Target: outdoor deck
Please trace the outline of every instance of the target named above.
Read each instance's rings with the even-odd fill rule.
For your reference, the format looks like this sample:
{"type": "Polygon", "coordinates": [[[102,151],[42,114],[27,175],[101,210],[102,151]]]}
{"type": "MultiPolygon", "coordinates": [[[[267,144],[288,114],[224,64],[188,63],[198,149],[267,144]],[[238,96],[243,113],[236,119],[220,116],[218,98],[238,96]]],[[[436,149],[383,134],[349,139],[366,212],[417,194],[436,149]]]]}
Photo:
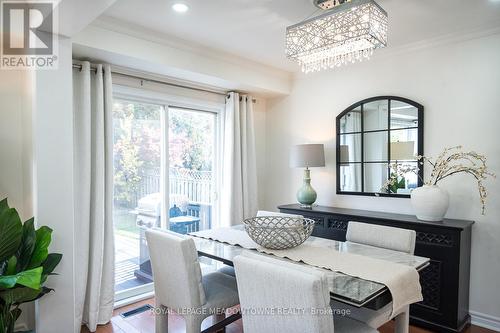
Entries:
{"type": "MultiPolygon", "coordinates": [[[[139,228],[136,223],[137,215],[136,209],[140,198],[159,193],[160,189],[160,175],[158,169],[146,171],[135,192],[131,195],[132,201],[125,206],[115,205],[113,215],[115,231],[115,291],[121,291],[148,283],[150,282],[136,277],[134,271],[139,270],[140,256],[140,247],[139,228]]],[[[175,223],[172,218],[182,218],[177,215],[171,215],[171,230],[183,234],[193,231],[211,228],[213,184],[211,171],[202,171],[179,168],[169,168],[169,191],[170,209],[175,205],[183,209],[183,215],[197,218],[198,222],[192,226],[184,221],[175,223]]],[[[153,207],[153,214],[157,211],[153,207]]]]}
{"type": "Polygon", "coordinates": [[[139,236],[135,239],[127,236],[115,235],[115,278],[115,291],[120,291],[139,286],[148,282],[135,278],[134,271],[139,268],[139,236]]]}

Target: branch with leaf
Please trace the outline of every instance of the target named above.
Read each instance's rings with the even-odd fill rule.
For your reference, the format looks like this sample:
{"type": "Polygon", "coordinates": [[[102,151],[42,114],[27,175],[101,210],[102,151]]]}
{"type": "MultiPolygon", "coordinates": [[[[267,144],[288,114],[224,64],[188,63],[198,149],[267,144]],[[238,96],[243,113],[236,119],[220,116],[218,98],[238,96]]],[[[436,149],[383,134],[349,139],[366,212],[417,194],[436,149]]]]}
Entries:
{"type": "Polygon", "coordinates": [[[52,231],[49,227],[43,226],[35,230],[34,219],[30,219],[23,224],[16,210],[8,206],[7,199],[2,199],[0,203],[0,333],[14,333],[14,325],[21,313],[20,304],[34,301],[53,290],[43,285],[59,263],[63,254],[49,253],[48,248],[51,242],[52,231]]]}
{"type": "MultiPolygon", "coordinates": [[[[486,163],[487,161],[486,157],[473,151],[465,152],[462,146],[454,146],[456,147],[445,148],[437,158],[431,158],[423,156],[417,156],[418,164],[420,165],[429,164],[432,168],[428,182],[421,179],[424,184],[429,186],[436,185],[442,180],[454,175],[462,173],[468,174],[473,176],[477,182],[479,195],[482,208],[481,212],[484,216],[487,196],[487,191],[484,182],[487,178],[496,178],[496,175],[489,170],[486,163]]],[[[386,181],[382,187],[382,191],[387,191],[393,184],[397,182],[399,177],[404,177],[404,175],[410,172],[414,173],[418,175],[419,166],[403,165],[394,163],[390,166],[393,171],[390,178],[386,181]]]]}
{"type": "Polygon", "coordinates": [[[390,177],[385,181],[380,190],[382,192],[397,193],[397,189],[405,188],[406,184],[406,180],[405,178],[408,173],[415,173],[420,179],[420,176],[418,172],[419,170],[417,166],[408,165],[406,164],[392,163],[389,165],[390,171],[391,169],[390,177]]]}

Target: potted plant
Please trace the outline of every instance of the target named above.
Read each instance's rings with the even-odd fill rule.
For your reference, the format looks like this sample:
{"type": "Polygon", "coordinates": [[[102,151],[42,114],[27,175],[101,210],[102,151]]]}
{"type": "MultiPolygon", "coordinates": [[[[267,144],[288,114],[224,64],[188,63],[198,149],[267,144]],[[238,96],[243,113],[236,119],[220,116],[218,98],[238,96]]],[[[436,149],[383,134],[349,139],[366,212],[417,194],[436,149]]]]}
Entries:
{"type": "MultiPolygon", "coordinates": [[[[467,174],[471,175],[476,179],[482,208],[481,212],[484,216],[487,192],[483,182],[489,177],[496,177],[489,169],[486,164],[486,157],[473,151],[464,152],[461,145],[456,147],[446,148],[443,151],[437,158],[430,158],[423,156],[417,156],[420,165],[426,163],[433,167],[428,181],[422,180],[424,186],[414,189],[411,193],[411,202],[417,217],[422,220],[429,221],[441,221],[448,210],[449,202],[449,195],[447,191],[439,186],[438,183],[447,178],[459,174],[467,174]]],[[[396,164],[391,164],[392,171],[390,177],[383,187],[385,189],[390,188],[398,183],[398,179],[410,172],[418,174],[418,167],[396,164]]]]}
{"type": "Polygon", "coordinates": [[[0,333],[14,333],[14,325],[21,313],[20,304],[34,301],[53,290],[43,286],[49,275],[54,275],[53,271],[62,258],[62,254],[48,252],[48,248],[51,242],[51,235],[52,231],[48,226],[43,226],[35,230],[34,219],[30,219],[23,224],[16,210],[8,206],[7,199],[2,199],[0,203],[0,333]]]}

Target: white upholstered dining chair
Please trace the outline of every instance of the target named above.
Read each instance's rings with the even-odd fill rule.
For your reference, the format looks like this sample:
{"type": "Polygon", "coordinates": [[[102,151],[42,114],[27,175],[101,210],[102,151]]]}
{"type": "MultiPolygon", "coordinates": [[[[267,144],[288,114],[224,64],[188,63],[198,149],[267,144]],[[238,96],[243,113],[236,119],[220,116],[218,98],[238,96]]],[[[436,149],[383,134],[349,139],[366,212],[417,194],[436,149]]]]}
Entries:
{"type": "Polygon", "coordinates": [[[272,216],[291,217],[303,218],[303,216],[301,215],[296,214],[292,214],[277,212],[273,212],[269,211],[259,210],[257,213],[256,217],[272,216]]]}
{"type": "MultiPolygon", "coordinates": [[[[347,228],[346,241],[348,242],[367,245],[411,254],[414,253],[416,237],[416,232],[412,230],[370,224],[350,221],[347,228]]],[[[395,331],[399,333],[408,332],[409,328],[409,305],[401,309],[396,309],[394,314],[391,317],[392,311],[392,302],[378,310],[373,310],[365,308],[358,308],[335,301],[331,305],[337,309],[350,309],[351,317],[367,324],[374,328],[378,328],[391,319],[395,319],[396,324],[395,331]]]]}
{"type": "Polygon", "coordinates": [[[370,333],[378,331],[365,324],[348,318],[336,318],[334,324],[334,318],[330,306],[330,297],[327,279],[326,275],[319,270],[253,253],[247,251],[235,258],[234,262],[238,284],[243,323],[243,329],[245,333],[302,333],[306,332],[315,333],[328,333],[332,332],[349,333],[370,333]]]}
{"type": "Polygon", "coordinates": [[[370,224],[358,222],[350,221],[347,228],[346,241],[378,247],[406,253],[409,254],[413,254],[415,249],[416,233],[414,230],[410,230],[392,227],[370,224]]]}
{"type": "Polygon", "coordinates": [[[202,275],[197,252],[193,239],[173,232],[155,229],[147,229],[146,235],[152,267],[157,308],[155,320],[156,333],[168,333],[168,309],[173,311],[184,317],[186,324],[186,333],[201,333],[201,324],[204,319],[215,313],[220,313],[216,319],[222,319],[225,313],[219,311],[239,304],[236,282],[235,278],[218,272],[202,275]]]}

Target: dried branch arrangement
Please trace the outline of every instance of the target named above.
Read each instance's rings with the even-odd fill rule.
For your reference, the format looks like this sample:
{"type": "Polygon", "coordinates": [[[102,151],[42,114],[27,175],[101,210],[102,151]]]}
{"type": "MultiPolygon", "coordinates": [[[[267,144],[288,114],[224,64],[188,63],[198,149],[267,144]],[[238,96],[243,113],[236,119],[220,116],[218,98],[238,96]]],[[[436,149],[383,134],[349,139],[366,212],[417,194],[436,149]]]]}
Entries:
{"type": "MultiPolygon", "coordinates": [[[[458,174],[463,173],[471,175],[477,180],[479,196],[482,207],[482,213],[484,216],[487,196],[487,191],[484,182],[488,177],[496,179],[496,175],[489,170],[487,166],[487,160],[485,156],[472,151],[467,152],[463,150],[463,146],[454,146],[456,147],[445,148],[441,154],[436,158],[431,158],[423,156],[417,156],[418,165],[422,165],[426,163],[433,167],[428,181],[421,180],[426,185],[436,185],[445,178],[458,174]]],[[[393,163],[389,166],[392,169],[391,176],[384,184],[382,188],[384,192],[389,188],[398,182],[398,178],[402,178],[409,173],[414,173],[418,175],[419,167],[401,164],[393,163]]]]}

